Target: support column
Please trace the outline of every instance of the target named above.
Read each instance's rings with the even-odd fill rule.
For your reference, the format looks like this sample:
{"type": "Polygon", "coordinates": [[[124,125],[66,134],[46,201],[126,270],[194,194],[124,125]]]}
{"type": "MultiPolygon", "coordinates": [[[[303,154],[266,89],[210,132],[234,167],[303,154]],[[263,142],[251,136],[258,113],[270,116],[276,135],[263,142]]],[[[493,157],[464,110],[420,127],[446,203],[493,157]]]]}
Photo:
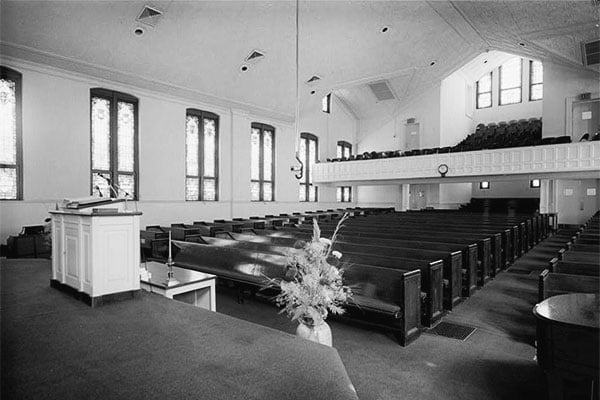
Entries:
{"type": "Polygon", "coordinates": [[[403,184],[399,185],[399,196],[398,201],[395,207],[396,211],[400,211],[404,212],[408,210],[409,209],[410,201],[410,184],[403,184]]]}

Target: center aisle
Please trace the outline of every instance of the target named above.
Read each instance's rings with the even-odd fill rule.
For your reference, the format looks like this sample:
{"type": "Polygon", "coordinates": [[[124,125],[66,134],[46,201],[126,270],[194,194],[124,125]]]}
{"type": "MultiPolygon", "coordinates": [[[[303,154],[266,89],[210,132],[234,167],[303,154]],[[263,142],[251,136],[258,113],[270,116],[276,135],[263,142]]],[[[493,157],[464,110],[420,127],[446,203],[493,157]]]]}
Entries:
{"type": "MultiPolygon", "coordinates": [[[[444,317],[444,321],[477,328],[473,334],[464,341],[426,333],[408,347],[400,347],[394,338],[382,332],[329,320],[333,333],[334,346],[338,351],[361,399],[459,399],[463,400],[498,399],[544,399],[544,378],[534,359],[535,324],[532,309],[537,300],[537,275],[546,267],[548,262],[572,235],[575,230],[563,230],[543,241],[519,259],[508,269],[444,317]]],[[[276,307],[259,298],[246,298],[243,304],[238,304],[236,291],[219,287],[217,301],[219,312],[291,333],[295,331],[296,325],[279,313],[276,307]]]]}

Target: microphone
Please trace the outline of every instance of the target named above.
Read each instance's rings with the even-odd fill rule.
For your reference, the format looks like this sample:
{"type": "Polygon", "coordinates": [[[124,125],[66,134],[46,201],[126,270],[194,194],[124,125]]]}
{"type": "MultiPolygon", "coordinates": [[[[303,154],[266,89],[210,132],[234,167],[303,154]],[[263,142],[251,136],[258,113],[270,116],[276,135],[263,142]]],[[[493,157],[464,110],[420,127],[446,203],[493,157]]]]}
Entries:
{"type": "Polygon", "coordinates": [[[101,173],[97,173],[98,176],[104,179],[107,183],[110,190],[114,193],[116,199],[117,197],[118,199],[118,193],[114,186],[112,185],[112,181],[110,177],[107,177],[105,176],[101,173]]]}

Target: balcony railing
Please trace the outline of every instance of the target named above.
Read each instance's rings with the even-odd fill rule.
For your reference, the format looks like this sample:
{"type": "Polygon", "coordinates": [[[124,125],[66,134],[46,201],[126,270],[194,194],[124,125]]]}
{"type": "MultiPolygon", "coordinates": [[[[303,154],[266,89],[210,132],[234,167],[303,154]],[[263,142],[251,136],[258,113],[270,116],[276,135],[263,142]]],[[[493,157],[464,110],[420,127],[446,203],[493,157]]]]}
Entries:
{"type": "Polygon", "coordinates": [[[448,168],[445,178],[465,178],[481,176],[533,174],[537,175],[570,172],[600,172],[600,141],[590,141],[565,144],[549,145],[463,152],[391,158],[335,162],[317,163],[312,170],[314,183],[371,182],[416,179],[443,178],[439,168],[444,163],[448,168]]]}

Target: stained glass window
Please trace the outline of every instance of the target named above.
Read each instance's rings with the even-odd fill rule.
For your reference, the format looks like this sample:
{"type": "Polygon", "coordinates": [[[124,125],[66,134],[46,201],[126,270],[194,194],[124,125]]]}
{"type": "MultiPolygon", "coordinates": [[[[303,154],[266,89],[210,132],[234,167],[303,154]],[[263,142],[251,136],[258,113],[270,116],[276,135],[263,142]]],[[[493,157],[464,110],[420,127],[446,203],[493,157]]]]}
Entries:
{"type": "Polygon", "coordinates": [[[265,124],[253,122],[251,126],[251,184],[250,188],[252,201],[273,201],[274,197],[273,193],[274,181],[273,177],[274,175],[274,127],[265,124]]]}
{"type": "Polygon", "coordinates": [[[299,157],[304,166],[304,171],[302,179],[300,183],[300,192],[299,201],[318,201],[318,192],[317,187],[312,184],[312,170],[314,165],[317,161],[318,155],[318,139],[316,136],[309,133],[301,133],[301,137],[299,147],[299,157]]]}
{"type": "Polygon", "coordinates": [[[0,67],[0,200],[17,200],[22,199],[22,177],[21,173],[22,169],[21,126],[21,81],[22,77],[20,73],[11,69],[4,67],[0,67]]]}
{"type": "Polygon", "coordinates": [[[137,142],[138,128],[137,123],[138,99],[130,95],[104,89],[95,88],[91,90],[91,194],[106,197],[113,197],[137,199],[137,142]]]}
{"type": "Polygon", "coordinates": [[[541,100],[543,97],[543,66],[541,62],[532,60],[530,62],[530,93],[529,97],[530,101],[541,100]]]}
{"type": "Polygon", "coordinates": [[[517,57],[508,61],[499,68],[499,74],[500,78],[499,82],[500,96],[500,105],[504,105],[520,103],[522,99],[522,59],[517,57]]]}
{"type": "Polygon", "coordinates": [[[218,200],[218,115],[209,112],[193,109],[187,109],[186,114],[186,193],[185,197],[187,201],[214,201],[218,200]]]}
{"type": "Polygon", "coordinates": [[[488,108],[492,106],[492,72],[490,72],[483,76],[477,83],[476,109],[488,108]]]}

